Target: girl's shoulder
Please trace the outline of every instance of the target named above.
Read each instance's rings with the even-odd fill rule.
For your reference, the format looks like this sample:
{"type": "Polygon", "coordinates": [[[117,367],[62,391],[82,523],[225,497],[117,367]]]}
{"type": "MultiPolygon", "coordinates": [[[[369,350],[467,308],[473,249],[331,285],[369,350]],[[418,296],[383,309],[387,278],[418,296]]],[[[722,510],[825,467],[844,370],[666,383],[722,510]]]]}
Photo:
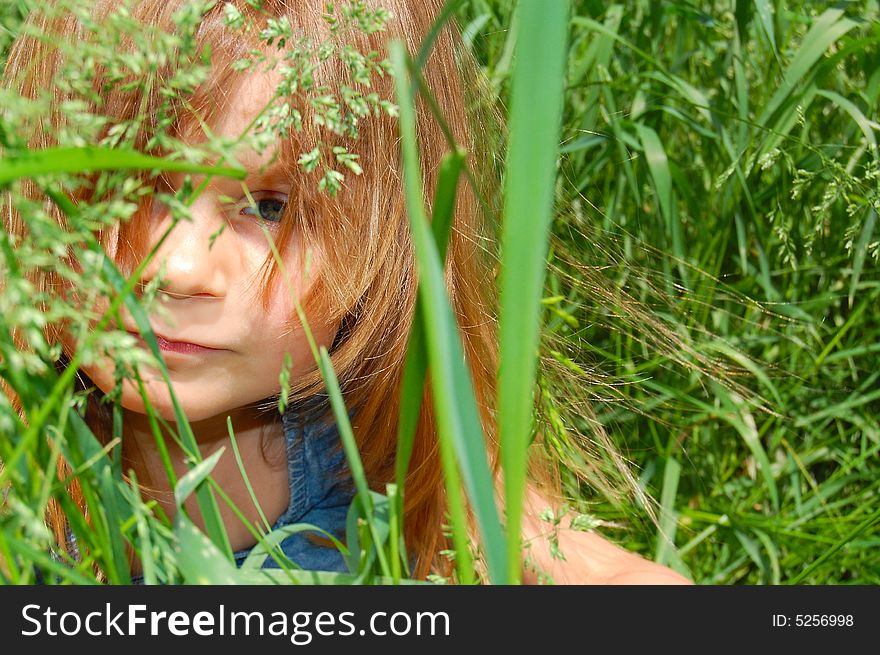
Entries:
{"type": "Polygon", "coordinates": [[[526,510],[523,516],[523,535],[526,546],[524,557],[524,582],[532,584],[551,582],[558,584],[591,584],[646,585],[664,584],[689,585],[693,583],[682,575],[665,566],[650,561],[637,554],[620,547],[596,532],[573,529],[554,525],[540,518],[540,509],[551,504],[534,489],[530,489],[527,498],[526,510]]]}

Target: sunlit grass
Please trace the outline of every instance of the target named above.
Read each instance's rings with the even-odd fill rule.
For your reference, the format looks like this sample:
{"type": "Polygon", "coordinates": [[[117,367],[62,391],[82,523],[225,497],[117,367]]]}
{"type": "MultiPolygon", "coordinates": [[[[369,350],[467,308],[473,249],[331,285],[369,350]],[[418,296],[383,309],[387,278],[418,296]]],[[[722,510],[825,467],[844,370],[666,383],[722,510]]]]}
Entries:
{"type": "MultiPolygon", "coordinates": [[[[564,361],[581,371],[602,425],[637,464],[640,483],[658,500],[656,525],[637,502],[617,509],[572,479],[570,488],[584,498],[583,509],[613,526],[605,534],[704,583],[875,583],[880,524],[875,514],[880,426],[878,422],[878,275],[877,196],[878,3],[858,2],[842,7],[806,2],[651,3],[646,0],[615,4],[574,2],[562,151],[549,283],[548,339],[564,361]]],[[[507,2],[474,0],[460,12],[463,30],[503,97],[508,82],[511,12],[507,2]]]]}

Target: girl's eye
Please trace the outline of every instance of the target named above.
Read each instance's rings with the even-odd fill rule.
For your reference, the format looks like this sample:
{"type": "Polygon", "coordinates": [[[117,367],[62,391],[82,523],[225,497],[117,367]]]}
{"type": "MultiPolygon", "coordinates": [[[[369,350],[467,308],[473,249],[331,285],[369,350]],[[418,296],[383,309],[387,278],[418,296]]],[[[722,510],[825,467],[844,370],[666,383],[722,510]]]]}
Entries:
{"type": "Polygon", "coordinates": [[[277,196],[270,196],[259,198],[254,198],[254,205],[247,205],[241,210],[241,214],[246,215],[255,215],[268,222],[279,222],[283,215],[284,210],[286,206],[286,196],[280,194],[277,196]]]}

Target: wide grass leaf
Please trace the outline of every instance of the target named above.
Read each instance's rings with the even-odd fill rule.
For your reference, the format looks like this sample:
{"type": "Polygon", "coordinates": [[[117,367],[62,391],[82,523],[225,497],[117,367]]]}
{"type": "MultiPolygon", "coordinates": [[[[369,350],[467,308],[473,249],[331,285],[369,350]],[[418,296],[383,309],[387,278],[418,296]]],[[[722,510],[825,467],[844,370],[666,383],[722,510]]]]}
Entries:
{"type": "Polygon", "coordinates": [[[554,208],[554,192],[565,81],[569,10],[568,1],[522,0],[518,6],[515,59],[511,84],[509,148],[506,167],[502,237],[500,329],[500,367],[498,375],[498,427],[504,473],[506,510],[508,526],[508,574],[510,581],[519,581],[521,574],[521,554],[520,531],[528,446],[534,430],[532,419],[534,409],[537,357],[549,228],[554,208]]]}
{"type": "Polygon", "coordinates": [[[203,483],[210,474],[225,451],[225,448],[220,448],[217,452],[193,466],[189,471],[178,480],[174,490],[175,502],[179,510],[183,505],[184,501],[203,483]]]}
{"type": "MultiPolygon", "coordinates": [[[[428,356],[439,437],[451,446],[456,455],[464,484],[472,503],[483,542],[483,549],[492,582],[502,583],[507,580],[506,547],[495,503],[493,478],[487,461],[486,446],[472,383],[465,359],[461,340],[446,290],[444,272],[436,241],[430,231],[424,206],[424,197],[415,126],[415,114],[408,71],[408,56],[402,42],[394,41],[390,47],[400,114],[400,126],[406,204],[419,268],[419,295],[422,305],[428,356]]],[[[466,529],[461,516],[453,516],[453,530],[459,533],[466,529]]]]}
{"type": "Polygon", "coordinates": [[[243,180],[247,173],[242,169],[195,164],[153,157],[131,150],[91,147],[45,149],[16,154],[0,159],[0,186],[17,179],[41,175],[65,173],[71,174],[111,170],[162,170],[174,172],[210,174],[243,180]]]}
{"type": "Polygon", "coordinates": [[[237,584],[237,569],[231,561],[225,557],[215,544],[190,521],[183,512],[178,512],[175,518],[174,533],[177,539],[175,550],[181,573],[186,583],[203,585],[212,584],[237,584]]]}

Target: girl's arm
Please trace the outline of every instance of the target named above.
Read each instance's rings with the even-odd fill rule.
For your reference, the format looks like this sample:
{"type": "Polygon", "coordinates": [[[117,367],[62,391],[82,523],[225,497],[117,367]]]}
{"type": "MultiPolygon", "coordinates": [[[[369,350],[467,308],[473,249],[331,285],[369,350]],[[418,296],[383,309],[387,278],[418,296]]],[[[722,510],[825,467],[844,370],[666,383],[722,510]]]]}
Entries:
{"type": "Polygon", "coordinates": [[[562,522],[557,527],[539,517],[546,508],[555,508],[556,504],[547,499],[533,487],[528,486],[526,494],[523,516],[524,561],[523,582],[527,584],[538,584],[549,578],[556,584],[694,584],[683,576],[669,568],[647,560],[612,543],[594,532],[585,532],[564,527],[562,522]],[[564,555],[564,561],[552,554],[551,541],[555,531],[558,542],[558,551],[564,555]]]}

